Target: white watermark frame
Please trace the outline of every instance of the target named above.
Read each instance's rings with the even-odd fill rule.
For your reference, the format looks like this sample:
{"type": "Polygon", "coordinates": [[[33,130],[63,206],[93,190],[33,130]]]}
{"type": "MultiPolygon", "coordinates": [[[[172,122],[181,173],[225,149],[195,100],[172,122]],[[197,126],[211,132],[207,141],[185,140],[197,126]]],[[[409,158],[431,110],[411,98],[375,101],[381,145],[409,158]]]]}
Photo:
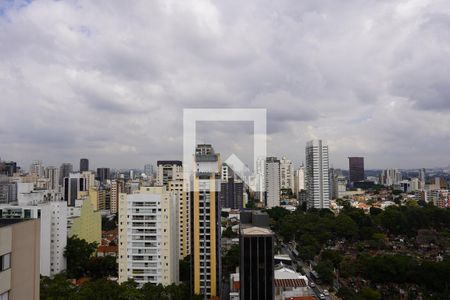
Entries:
{"type": "MultiPolygon", "coordinates": [[[[208,121],[212,122],[223,121],[249,121],[253,122],[253,137],[254,141],[253,154],[253,161],[254,175],[257,167],[258,160],[266,158],[267,150],[267,114],[266,109],[252,108],[217,108],[213,109],[207,108],[202,108],[198,109],[183,109],[183,160],[184,182],[188,183],[194,171],[196,140],[196,123],[199,121],[208,121]]],[[[236,155],[232,154],[225,162],[239,175],[246,167],[236,155]],[[235,170],[239,168],[242,170],[235,170]]],[[[264,192],[264,185],[257,185],[254,192],[264,192]]],[[[245,183],[250,186],[247,176],[242,176],[245,183]]],[[[195,187],[188,185],[191,189],[195,189],[195,187]]]]}

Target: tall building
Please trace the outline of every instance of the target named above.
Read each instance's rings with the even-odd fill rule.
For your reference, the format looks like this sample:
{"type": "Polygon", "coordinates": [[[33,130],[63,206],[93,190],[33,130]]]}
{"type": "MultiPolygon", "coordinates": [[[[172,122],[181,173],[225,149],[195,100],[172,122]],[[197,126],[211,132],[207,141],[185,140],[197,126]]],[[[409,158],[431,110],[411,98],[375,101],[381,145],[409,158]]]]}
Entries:
{"type": "Polygon", "coordinates": [[[64,178],[63,191],[63,199],[66,201],[68,206],[74,206],[75,204],[75,200],[79,198],[79,193],[83,191],[87,191],[86,179],[79,173],[70,173],[68,177],[64,178]]]}
{"type": "MultiPolygon", "coordinates": [[[[108,186],[101,186],[97,187],[90,187],[89,189],[88,196],[91,200],[93,206],[95,210],[111,210],[111,188],[108,186]]],[[[87,195],[82,195],[85,196],[87,195]]]]}
{"type": "Polygon", "coordinates": [[[131,278],[135,280],[141,286],[146,283],[168,285],[179,282],[178,273],[179,256],[178,251],[178,224],[175,197],[163,187],[142,187],[137,194],[120,194],[119,215],[119,282],[124,282],[131,278]]]}
{"type": "Polygon", "coordinates": [[[192,244],[191,248],[192,284],[192,290],[194,294],[204,295],[204,299],[210,299],[220,296],[221,268],[220,240],[221,232],[220,214],[221,210],[220,205],[220,197],[219,193],[221,180],[220,175],[221,166],[220,161],[220,155],[216,154],[212,146],[208,144],[202,144],[197,146],[195,153],[195,174],[193,174],[193,181],[189,186],[193,188],[191,192],[191,227],[192,231],[191,238],[192,244]]]}
{"type": "Polygon", "coordinates": [[[294,173],[292,161],[287,159],[286,157],[282,157],[280,161],[280,181],[281,189],[288,189],[293,190],[294,188],[294,173]]]}
{"type": "Polygon", "coordinates": [[[35,219],[31,220],[13,219],[0,219],[0,300],[39,300],[40,284],[39,268],[40,264],[40,225],[39,220],[35,219]]]}
{"type": "Polygon", "coordinates": [[[421,185],[421,188],[424,189],[426,184],[426,176],[427,178],[426,170],[427,169],[424,168],[420,169],[419,173],[419,177],[421,185]]]}
{"type": "Polygon", "coordinates": [[[119,199],[119,195],[125,191],[125,182],[122,180],[112,180],[111,184],[110,201],[110,212],[113,213],[117,213],[118,211],[119,199]]]}
{"type": "Polygon", "coordinates": [[[165,161],[157,161],[157,165],[156,184],[160,186],[165,185],[167,185],[169,181],[173,180],[177,180],[183,178],[183,174],[182,163],[181,161],[173,160],[167,160],[165,161]]]}
{"type": "Polygon", "coordinates": [[[44,177],[45,174],[43,164],[41,160],[34,160],[30,166],[29,171],[30,174],[33,174],[37,176],[38,177],[44,177]]]}
{"type": "Polygon", "coordinates": [[[240,300],[274,300],[274,234],[269,228],[269,217],[267,213],[246,211],[241,213],[240,242],[240,276],[240,300]]]}
{"type": "Polygon", "coordinates": [[[415,177],[411,179],[411,191],[414,192],[420,189],[420,179],[416,177],[415,177]]]}
{"type": "Polygon", "coordinates": [[[303,164],[298,169],[294,171],[294,188],[293,192],[294,194],[297,198],[298,200],[298,195],[300,191],[305,190],[305,168],[303,164]]]}
{"type": "Polygon", "coordinates": [[[400,183],[402,180],[402,176],[401,172],[395,169],[385,169],[387,170],[382,170],[382,172],[380,174],[380,183],[386,186],[391,186],[400,184],[400,183]]]}
{"type": "Polygon", "coordinates": [[[153,176],[153,171],[154,173],[153,166],[154,165],[149,164],[145,164],[144,167],[144,174],[146,174],[148,176],[153,176]]]}
{"type": "Polygon", "coordinates": [[[71,163],[63,163],[60,167],[60,174],[59,183],[62,187],[63,185],[64,181],[64,177],[65,178],[69,177],[69,174],[73,172],[73,167],[71,163]]]}
{"type": "Polygon", "coordinates": [[[110,174],[110,169],[108,168],[97,168],[97,178],[101,183],[105,183],[107,180],[111,179],[110,174]]]}
{"type": "Polygon", "coordinates": [[[8,162],[4,161],[0,161],[0,174],[8,176],[13,176],[18,170],[17,163],[12,161],[8,162]]]}
{"type": "Polygon", "coordinates": [[[341,198],[341,196],[345,193],[347,189],[347,185],[348,181],[347,177],[343,176],[341,169],[337,169],[331,168],[329,170],[329,174],[330,178],[329,183],[330,199],[336,199],[341,198]]]}
{"type": "Polygon", "coordinates": [[[351,183],[352,183],[365,180],[364,161],[364,157],[349,157],[349,179],[351,183]]]}
{"type": "Polygon", "coordinates": [[[49,190],[59,190],[59,186],[60,170],[59,168],[52,166],[50,166],[46,168],[46,176],[48,179],[49,180],[48,187],[49,190]]]}
{"type": "Polygon", "coordinates": [[[167,188],[170,193],[175,197],[178,214],[178,222],[179,228],[178,232],[179,242],[179,260],[183,259],[191,253],[191,235],[190,228],[191,230],[190,207],[190,195],[187,191],[187,187],[184,184],[184,179],[175,180],[169,181],[167,188]]]}
{"type": "Polygon", "coordinates": [[[17,183],[10,180],[10,178],[3,175],[0,175],[0,204],[6,204],[13,203],[18,201],[18,190],[17,183]]]}
{"type": "Polygon", "coordinates": [[[52,276],[58,274],[66,269],[66,259],[64,256],[64,252],[67,242],[67,206],[65,201],[50,201],[35,205],[17,206],[0,206],[0,218],[9,219],[40,219],[40,274],[44,276],[52,276]]]}
{"type": "Polygon", "coordinates": [[[321,140],[311,140],[306,145],[305,154],[306,160],[305,177],[307,208],[325,209],[329,209],[329,162],[328,147],[326,143],[321,140]]]}
{"type": "Polygon", "coordinates": [[[222,181],[221,184],[220,196],[222,209],[223,208],[240,209],[244,208],[243,207],[244,183],[240,180],[233,177],[235,176],[230,176],[226,181],[222,181]]]}
{"type": "Polygon", "coordinates": [[[449,194],[450,196],[449,190],[439,189],[435,189],[437,190],[431,190],[430,193],[430,199],[436,207],[443,208],[445,208],[450,207],[450,199],[449,194]]]}
{"type": "Polygon", "coordinates": [[[80,173],[82,172],[89,171],[89,160],[86,158],[81,158],[80,160],[80,164],[79,169],[80,173]]]}
{"type": "Polygon", "coordinates": [[[265,165],[265,180],[266,196],[265,202],[266,208],[270,208],[275,207],[280,205],[280,161],[275,157],[267,157],[265,165]]]}

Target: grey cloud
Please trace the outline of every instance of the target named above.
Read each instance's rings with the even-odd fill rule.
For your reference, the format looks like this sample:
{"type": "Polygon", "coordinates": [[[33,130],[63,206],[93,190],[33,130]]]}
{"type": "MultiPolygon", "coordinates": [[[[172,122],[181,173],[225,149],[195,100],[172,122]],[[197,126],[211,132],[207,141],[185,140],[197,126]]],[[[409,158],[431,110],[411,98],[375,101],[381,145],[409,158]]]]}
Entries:
{"type": "MultiPolygon", "coordinates": [[[[446,164],[449,145],[445,142],[439,147],[429,147],[434,141],[447,141],[450,124],[448,33],[450,5],[444,0],[430,2],[398,1],[267,1],[165,1],[106,2],[68,1],[36,1],[24,6],[18,2],[1,7],[0,24],[0,104],[0,150],[27,165],[33,154],[53,165],[67,160],[75,162],[82,156],[89,156],[94,164],[116,167],[138,167],[158,159],[182,158],[182,110],[189,107],[247,107],[266,108],[268,114],[269,154],[284,155],[297,162],[303,161],[304,143],[312,137],[327,139],[331,146],[334,166],[346,167],[345,159],[352,151],[367,155],[373,166],[385,167],[392,165],[399,167],[446,164]]],[[[245,127],[220,125],[201,131],[201,139],[215,143],[217,149],[228,153],[248,148],[249,132],[245,127]],[[229,138],[229,129],[238,134],[229,138]]]]}

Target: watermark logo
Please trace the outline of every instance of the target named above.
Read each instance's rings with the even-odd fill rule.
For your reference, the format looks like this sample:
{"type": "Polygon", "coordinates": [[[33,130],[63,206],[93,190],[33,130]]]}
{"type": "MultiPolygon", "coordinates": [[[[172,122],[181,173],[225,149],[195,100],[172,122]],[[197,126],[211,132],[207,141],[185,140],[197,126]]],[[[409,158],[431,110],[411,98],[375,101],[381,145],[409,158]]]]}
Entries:
{"type": "MultiPolygon", "coordinates": [[[[197,122],[202,121],[216,122],[223,121],[249,121],[253,122],[253,171],[234,154],[231,154],[224,162],[239,178],[255,192],[265,192],[264,179],[264,168],[261,163],[265,163],[267,147],[267,138],[266,109],[256,109],[248,108],[242,109],[232,108],[222,108],[220,109],[184,109],[183,114],[183,159],[184,181],[186,183],[190,182],[193,174],[196,170],[195,152],[196,146],[196,126],[197,122]]],[[[195,191],[196,187],[191,185],[189,190],[195,191]]]]}

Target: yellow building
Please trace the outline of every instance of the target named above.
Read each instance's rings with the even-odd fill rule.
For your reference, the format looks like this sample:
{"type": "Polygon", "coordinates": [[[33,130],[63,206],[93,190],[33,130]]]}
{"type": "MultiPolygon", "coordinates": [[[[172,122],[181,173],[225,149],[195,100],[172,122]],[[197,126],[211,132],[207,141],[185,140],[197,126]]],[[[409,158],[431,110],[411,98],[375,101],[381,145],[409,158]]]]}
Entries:
{"type": "Polygon", "coordinates": [[[192,255],[192,275],[193,273],[194,294],[205,295],[209,300],[221,295],[219,293],[221,280],[220,267],[221,262],[220,253],[220,216],[219,193],[221,181],[220,178],[220,155],[215,153],[211,145],[204,144],[197,146],[195,158],[196,164],[196,173],[193,181],[191,194],[192,218],[192,235],[191,233],[192,245],[191,251],[192,255]]]}
{"type": "Polygon", "coordinates": [[[190,223],[190,195],[187,191],[184,185],[184,181],[182,179],[176,180],[168,182],[168,191],[170,192],[175,196],[178,208],[179,232],[179,259],[182,260],[191,253],[190,248],[191,244],[190,233],[191,224],[190,223]]]}
{"type": "Polygon", "coordinates": [[[72,224],[69,233],[69,237],[76,236],[81,239],[83,239],[90,243],[93,242],[101,243],[101,223],[102,221],[100,211],[96,210],[92,202],[90,197],[87,197],[82,203],[79,216],[75,217],[71,220],[72,224]]]}

